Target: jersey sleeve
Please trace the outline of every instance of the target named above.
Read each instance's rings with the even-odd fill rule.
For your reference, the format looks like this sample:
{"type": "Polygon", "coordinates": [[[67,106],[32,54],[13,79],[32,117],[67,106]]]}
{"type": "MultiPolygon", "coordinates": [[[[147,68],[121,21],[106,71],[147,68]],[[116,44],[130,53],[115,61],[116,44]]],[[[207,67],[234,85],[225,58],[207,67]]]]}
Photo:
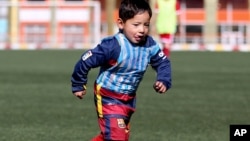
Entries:
{"type": "Polygon", "coordinates": [[[161,50],[157,50],[159,51],[151,58],[151,62],[150,63],[152,67],[156,70],[157,74],[157,79],[155,80],[159,81],[163,82],[163,83],[167,88],[168,89],[172,88],[171,87],[171,80],[172,82],[171,73],[171,66],[170,61],[164,54],[161,50]]]}
{"type": "Polygon", "coordinates": [[[75,65],[71,78],[72,88],[72,92],[75,92],[84,90],[84,85],[88,84],[87,83],[87,75],[91,68],[95,68],[101,66],[107,65],[107,63],[114,59],[118,58],[119,52],[119,45],[116,39],[114,38],[110,38],[112,39],[106,39],[104,40],[94,48],[89,50],[88,50],[81,55],[81,57],[75,65]]]}

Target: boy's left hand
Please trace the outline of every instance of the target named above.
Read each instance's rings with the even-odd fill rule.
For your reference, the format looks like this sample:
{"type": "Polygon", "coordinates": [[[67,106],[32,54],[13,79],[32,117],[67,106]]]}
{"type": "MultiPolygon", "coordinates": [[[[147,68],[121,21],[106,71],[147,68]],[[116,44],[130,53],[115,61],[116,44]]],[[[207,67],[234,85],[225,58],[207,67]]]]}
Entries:
{"type": "Polygon", "coordinates": [[[167,91],[167,87],[161,82],[160,81],[156,81],[153,86],[153,88],[154,88],[156,92],[161,93],[165,93],[167,91]]]}

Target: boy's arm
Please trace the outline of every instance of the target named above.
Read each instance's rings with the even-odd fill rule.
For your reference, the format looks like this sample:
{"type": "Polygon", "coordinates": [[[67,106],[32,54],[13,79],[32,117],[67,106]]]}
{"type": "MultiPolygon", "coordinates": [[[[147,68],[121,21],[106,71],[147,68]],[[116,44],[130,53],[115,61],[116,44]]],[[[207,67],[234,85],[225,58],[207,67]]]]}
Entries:
{"type": "Polygon", "coordinates": [[[91,68],[95,68],[101,66],[106,65],[108,61],[114,57],[114,53],[117,49],[117,45],[118,45],[117,41],[114,39],[108,39],[103,41],[101,41],[103,42],[93,49],[89,50],[82,54],[81,58],[79,60],[75,65],[72,75],[71,79],[72,87],[72,91],[73,93],[81,91],[83,91],[86,89],[87,79],[88,72],[89,72],[91,68]]]}
{"type": "Polygon", "coordinates": [[[163,52],[159,49],[157,53],[151,58],[151,66],[156,70],[157,74],[156,82],[159,81],[157,82],[162,82],[166,88],[166,90],[170,89],[171,87],[171,79],[172,81],[171,74],[171,67],[170,60],[165,56],[163,52]]]}

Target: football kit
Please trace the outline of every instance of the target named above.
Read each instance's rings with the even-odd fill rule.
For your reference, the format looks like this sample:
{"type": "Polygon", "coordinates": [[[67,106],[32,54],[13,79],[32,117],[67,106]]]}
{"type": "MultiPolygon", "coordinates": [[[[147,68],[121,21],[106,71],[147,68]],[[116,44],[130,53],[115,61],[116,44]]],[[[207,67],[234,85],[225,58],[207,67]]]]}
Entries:
{"type": "Polygon", "coordinates": [[[149,64],[157,71],[156,81],[160,81],[169,89],[171,86],[171,68],[169,59],[164,54],[161,50],[159,45],[155,42],[151,36],[147,36],[145,42],[142,44],[132,44],[122,33],[118,33],[113,36],[105,38],[96,47],[85,52],[75,66],[75,68],[71,78],[72,86],[72,92],[80,91],[84,90],[84,87],[87,83],[87,76],[90,69],[93,68],[100,67],[99,73],[95,81],[94,88],[94,99],[97,112],[99,125],[101,130],[101,135],[107,140],[115,140],[128,139],[129,133],[129,121],[135,109],[136,103],[136,92],[146,70],[149,64]]]}

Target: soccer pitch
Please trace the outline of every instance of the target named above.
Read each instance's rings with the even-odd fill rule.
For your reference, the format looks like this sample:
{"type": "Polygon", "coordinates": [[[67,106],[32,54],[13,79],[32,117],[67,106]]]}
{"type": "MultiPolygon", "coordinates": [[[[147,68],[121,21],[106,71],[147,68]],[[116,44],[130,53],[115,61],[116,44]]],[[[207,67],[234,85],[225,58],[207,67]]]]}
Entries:
{"type": "MultiPolygon", "coordinates": [[[[149,67],[137,93],[137,110],[131,120],[131,132],[130,141],[229,141],[229,124],[250,124],[250,57],[249,53],[233,52],[172,52],[171,56],[173,80],[173,87],[164,95],[156,94],[152,87],[155,77],[154,71],[149,67]]],[[[88,92],[83,100],[79,100],[71,94],[70,79],[73,68],[83,51],[81,50],[45,50],[41,51],[0,51],[0,141],[88,141],[99,132],[93,100],[93,84],[99,69],[92,69],[89,74],[88,92]]]]}

